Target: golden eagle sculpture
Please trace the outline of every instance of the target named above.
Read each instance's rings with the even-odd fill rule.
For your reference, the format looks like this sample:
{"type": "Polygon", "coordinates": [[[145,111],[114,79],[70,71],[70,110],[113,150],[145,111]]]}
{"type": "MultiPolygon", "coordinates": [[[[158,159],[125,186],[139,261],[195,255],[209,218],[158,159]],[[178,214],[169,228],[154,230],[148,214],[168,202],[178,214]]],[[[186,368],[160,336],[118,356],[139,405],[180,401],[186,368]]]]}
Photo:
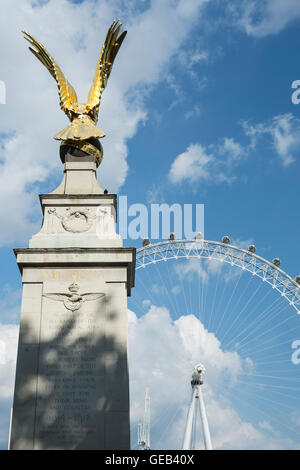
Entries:
{"type": "Polygon", "coordinates": [[[68,127],[57,134],[54,138],[75,147],[85,150],[89,148],[88,140],[92,138],[97,139],[104,137],[105,133],[96,126],[98,120],[99,108],[102,94],[107,84],[115,58],[128,31],[121,32],[122,24],[118,21],[114,21],[108,31],[103,45],[101,51],[93,81],[88,97],[88,103],[78,103],[76,92],[64,75],[62,71],[45,47],[26,31],[22,31],[25,38],[33,47],[29,47],[30,50],[48,70],[57,83],[59,92],[61,110],[62,109],[71,121],[68,127]]]}

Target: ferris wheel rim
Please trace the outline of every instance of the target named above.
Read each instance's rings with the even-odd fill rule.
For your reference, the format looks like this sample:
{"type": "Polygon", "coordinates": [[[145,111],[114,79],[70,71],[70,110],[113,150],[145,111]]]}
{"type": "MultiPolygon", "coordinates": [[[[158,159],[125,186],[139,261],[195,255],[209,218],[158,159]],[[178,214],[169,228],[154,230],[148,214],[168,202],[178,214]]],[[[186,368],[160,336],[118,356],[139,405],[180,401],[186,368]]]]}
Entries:
{"type": "Polygon", "coordinates": [[[266,282],[279,292],[300,315],[300,285],[288,274],[273,263],[258,255],[248,250],[226,243],[201,239],[188,239],[184,240],[170,240],[162,241],[139,248],[136,252],[136,270],[143,268],[151,264],[172,259],[185,258],[201,258],[212,259],[233,265],[241,269],[246,270],[266,282]],[[156,256],[176,250],[176,248],[185,250],[190,249],[186,254],[155,258],[156,256]],[[248,260],[255,260],[261,264],[252,263],[248,260]],[[231,253],[236,253],[240,256],[233,257],[231,253]],[[236,260],[242,261],[242,266],[237,263],[236,260]],[[286,282],[279,279],[280,275],[286,282]],[[200,253],[194,255],[198,249],[200,253]],[[221,255],[221,257],[214,256],[214,254],[221,255]],[[267,265],[268,270],[262,268],[267,265]],[[214,247],[223,251],[217,251],[214,247]],[[212,252],[208,257],[206,254],[212,252]],[[267,275],[261,275],[262,272],[267,275]]]}

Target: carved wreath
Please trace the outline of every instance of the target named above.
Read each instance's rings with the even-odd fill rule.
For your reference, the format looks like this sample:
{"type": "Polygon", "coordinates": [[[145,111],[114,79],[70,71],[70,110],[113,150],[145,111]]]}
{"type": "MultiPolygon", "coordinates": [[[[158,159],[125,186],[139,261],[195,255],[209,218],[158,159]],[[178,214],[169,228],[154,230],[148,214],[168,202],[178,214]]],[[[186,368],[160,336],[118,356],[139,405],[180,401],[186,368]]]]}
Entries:
{"type": "Polygon", "coordinates": [[[60,219],[62,226],[66,231],[74,233],[80,233],[88,231],[92,227],[94,217],[89,214],[89,209],[87,208],[79,209],[67,208],[65,215],[61,215],[57,213],[55,208],[49,209],[48,213],[53,213],[60,219]]]}

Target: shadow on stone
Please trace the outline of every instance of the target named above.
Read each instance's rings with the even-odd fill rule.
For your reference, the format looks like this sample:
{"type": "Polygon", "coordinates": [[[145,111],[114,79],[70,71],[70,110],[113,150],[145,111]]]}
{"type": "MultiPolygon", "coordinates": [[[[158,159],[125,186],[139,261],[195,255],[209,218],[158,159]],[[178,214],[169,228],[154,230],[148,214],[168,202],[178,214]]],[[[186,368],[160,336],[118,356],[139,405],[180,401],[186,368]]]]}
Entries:
{"type": "MultiPolygon", "coordinates": [[[[28,321],[21,321],[11,438],[11,449],[57,450],[62,449],[114,449],[118,450],[130,448],[129,424],[129,398],[127,352],[127,340],[116,334],[119,324],[120,312],[113,310],[111,296],[107,295],[102,299],[82,304],[79,310],[72,312],[68,311],[61,301],[54,309],[53,305],[58,303],[47,299],[48,304],[42,310],[39,335],[39,341],[32,342],[32,324],[28,321]]],[[[122,320],[122,330],[127,327],[127,318],[122,320]]]]}

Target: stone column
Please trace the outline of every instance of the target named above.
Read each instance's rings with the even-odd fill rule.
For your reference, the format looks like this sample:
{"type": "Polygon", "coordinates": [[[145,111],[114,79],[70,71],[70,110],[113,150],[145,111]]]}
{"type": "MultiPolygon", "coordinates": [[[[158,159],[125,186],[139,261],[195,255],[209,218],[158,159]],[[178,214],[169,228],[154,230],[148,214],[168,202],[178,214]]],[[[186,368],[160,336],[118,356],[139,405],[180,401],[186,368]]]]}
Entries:
{"type": "Polygon", "coordinates": [[[129,413],[129,387],[127,353],[127,298],[134,284],[135,260],[135,248],[122,248],[122,240],[115,231],[116,213],[116,195],[105,194],[96,181],[96,163],[80,158],[64,163],[64,179],[58,189],[50,194],[40,196],[43,213],[43,224],[40,232],[31,238],[28,248],[14,250],[22,276],[23,292],[14,400],[12,417],[10,449],[42,450],[47,449],[114,449],[130,449],[129,413]]]}

